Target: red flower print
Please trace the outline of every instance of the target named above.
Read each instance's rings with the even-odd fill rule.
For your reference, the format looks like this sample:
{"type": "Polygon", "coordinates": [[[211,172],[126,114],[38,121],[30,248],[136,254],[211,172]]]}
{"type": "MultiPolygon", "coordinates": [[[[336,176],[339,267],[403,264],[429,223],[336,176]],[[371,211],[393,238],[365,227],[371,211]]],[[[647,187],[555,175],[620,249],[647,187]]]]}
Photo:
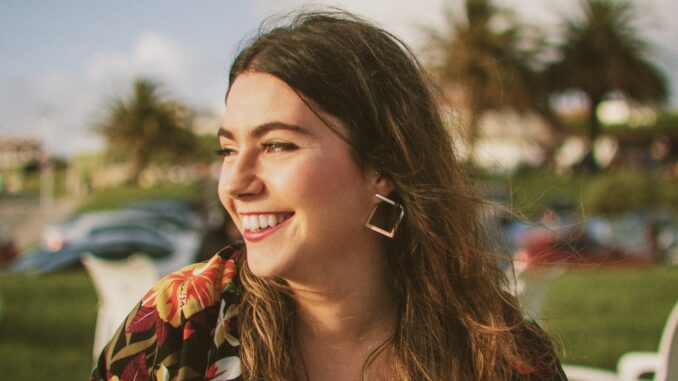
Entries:
{"type": "Polygon", "coordinates": [[[146,361],[146,357],[144,353],[142,353],[137,356],[126,366],[121,375],[120,381],[149,381],[149,374],[147,368],[146,361]]]}

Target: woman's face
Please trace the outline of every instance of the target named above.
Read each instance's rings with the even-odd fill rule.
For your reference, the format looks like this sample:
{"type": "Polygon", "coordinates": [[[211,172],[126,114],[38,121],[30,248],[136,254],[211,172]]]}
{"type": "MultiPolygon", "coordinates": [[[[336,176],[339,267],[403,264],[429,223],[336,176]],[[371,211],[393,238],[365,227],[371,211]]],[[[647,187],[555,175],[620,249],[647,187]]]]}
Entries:
{"type": "MultiPolygon", "coordinates": [[[[374,233],[362,226],[376,200],[374,196],[383,182],[372,172],[365,172],[354,162],[349,145],[323,122],[285,82],[269,74],[248,72],[237,77],[228,94],[226,111],[219,137],[224,158],[219,184],[219,198],[244,237],[247,248],[248,265],[254,274],[263,277],[279,277],[301,281],[322,275],[350,257],[350,253],[378,239],[374,233]]],[[[342,132],[344,128],[338,120],[327,114],[320,114],[342,132]]]]}

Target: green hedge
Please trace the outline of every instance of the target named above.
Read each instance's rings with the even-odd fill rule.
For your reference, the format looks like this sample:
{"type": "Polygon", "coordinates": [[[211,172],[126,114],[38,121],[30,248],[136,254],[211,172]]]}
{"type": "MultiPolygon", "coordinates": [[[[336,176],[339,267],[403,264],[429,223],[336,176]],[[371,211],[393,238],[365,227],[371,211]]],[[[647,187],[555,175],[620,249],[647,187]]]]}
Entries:
{"type": "MultiPolygon", "coordinates": [[[[104,190],[99,190],[90,195],[78,208],[78,212],[82,212],[94,210],[103,210],[120,208],[134,202],[147,199],[158,199],[167,198],[187,201],[193,203],[199,202],[203,194],[203,190],[198,183],[183,183],[179,184],[165,183],[149,188],[143,188],[133,185],[126,185],[104,190]]],[[[216,186],[214,192],[216,195],[216,186]]]]}
{"type": "Polygon", "coordinates": [[[647,208],[657,208],[663,203],[660,182],[653,176],[637,172],[631,171],[627,172],[616,172],[603,174],[592,180],[584,192],[582,200],[588,214],[608,215],[621,214],[625,212],[647,208]]]}
{"type": "MultiPolygon", "coordinates": [[[[515,212],[528,216],[534,216],[546,206],[566,205],[588,217],[597,214],[611,215],[643,209],[651,210],[664,209],[678,212],[678,180],[665,179],[655,175],[632,171],[605,172],[598,175],[580,174],[559,175],[549,172],[540,172],[523,174],[509,178],[481,179],[481,183],[489,183],[491,188],[496,189],[502,187],[505,191],[500,200],[511,207],[515,212]]],[[[481,185],[481,190],[489,187],[481,185]]]]}

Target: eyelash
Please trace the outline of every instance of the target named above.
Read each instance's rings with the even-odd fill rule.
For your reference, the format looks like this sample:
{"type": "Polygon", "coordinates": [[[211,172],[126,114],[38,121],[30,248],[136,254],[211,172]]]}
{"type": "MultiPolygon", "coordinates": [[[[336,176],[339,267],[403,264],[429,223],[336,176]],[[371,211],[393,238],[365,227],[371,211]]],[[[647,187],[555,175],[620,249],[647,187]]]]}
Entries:
{"type": "MultiPolygon", "coordinates": [[[[298,146],[292,143],[280,142],[267,142],[262,144],[263,150],[267,153],[272,153],[288,151],[292,151],[298,148],[298,146]]],[[[227,147],[215,150],[215,154],[222,157],[229,156],[237,152],[237,150],[227,147]]]]}
{"type": "Polygon", "coordinates": [[[221,148],[216,150],[215,149],[215,154],[222,157],[229,156],[234,153],[235,153],[235,150],[231,148],[221,148]]]}
{"type": "Polygon", "coordinates": [[[289,151],[294,150],[299,147],[292,143],[282,142],[272,141],[274,142],[267,142],[261,145],[263,146],[265,152],[270,153],[289,151]]]}

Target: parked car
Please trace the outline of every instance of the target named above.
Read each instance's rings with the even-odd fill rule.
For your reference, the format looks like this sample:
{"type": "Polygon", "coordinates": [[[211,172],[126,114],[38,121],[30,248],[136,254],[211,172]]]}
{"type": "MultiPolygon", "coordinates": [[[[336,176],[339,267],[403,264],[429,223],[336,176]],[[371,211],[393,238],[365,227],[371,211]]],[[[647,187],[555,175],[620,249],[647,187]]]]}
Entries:
{"type": "Polygon", "coordinates": [[[665,227],[659,232],[658,237],[659,246],[664,252],[666,257],[666,261],[671,264],[678,265],[678,222],[675,222],[665,227]]]}
{"type": "Polygon", "coordinates": [[[676,245],[676,236],[674,232],[678,232],[678,222],[674,216],[667,212],[647,212],[635,212],[612,218],[599,217],[590,219],[586,225],[586,230],[598,241],[604,244],[627,251],[643,253],[656,263],[671,262],[676,245]]]}
{"type": "Polygon", "coordinates": [[[160,215],[187,228],[199,230],[205,229],[205,222],[201,216],[195,212],[189,203],[177,200],[163,199],[151,199],[136,202],[128,206],[126,209],[131,210],[142,210],[160,215]]]}
{"type": "Polygon", "coordinates": [[[46,249],[56,251],[72,243],[82,240],[94,229],[104,226],[124,224],[130,224],[145,225],[157,230],[162,234],[171,235],[183,231],[191,230],[198,231],[200,228],[178,218],[169,216],[152,211],[132,208],[118,210],[89,212],[71,217],[63,223],[47,226],[43,233],[43,244],[46,249]]]}
{"type": "Polygon", "coordinates": [[[49,272],[61,270],[78,264],[81,256],[88,251],[110,259],[120,258],[138,252],[144,252],[153,258],[159,274],[164,275],[195,261],[197,257],[205,232],[204,225],[198,215],[187,206],[180,202],[168,200],[153,200],[134,204],[127,208],[118,210],[90,212],[76,215],[59,224],[48,226],[43,233],[43,247],[22,255],[11,268],[17,271],[49,272]]]}
{"type": "Polygon", "coordinates": [[[525,236],[520,248],[515,255],[514,260],[525,263],[529,267],[561,266],[568,267],[629,266],[639,266],[651,264],[652,260],[647,254],[627,251],[621,248],[603,245],[590,237],[586,232],[575,228],[569,228],[556,231],[537,230],[525,236]]]}
{"type": "Polygon", "coordinates": [[[120,259],[135,253],[141,252],[157,260],[162,260],[170,256],[174,248],[171,242],[155,231],[147,227],[138,225],[114,225],[93,229],[84,239],[55,251],[39,248],[25,254],[12,265],[12,270],[43,273],[52,272],[67,269],[79,265],[81,256],[86,253],[91,253],[101,258],[114,259],[120,259]]]}

